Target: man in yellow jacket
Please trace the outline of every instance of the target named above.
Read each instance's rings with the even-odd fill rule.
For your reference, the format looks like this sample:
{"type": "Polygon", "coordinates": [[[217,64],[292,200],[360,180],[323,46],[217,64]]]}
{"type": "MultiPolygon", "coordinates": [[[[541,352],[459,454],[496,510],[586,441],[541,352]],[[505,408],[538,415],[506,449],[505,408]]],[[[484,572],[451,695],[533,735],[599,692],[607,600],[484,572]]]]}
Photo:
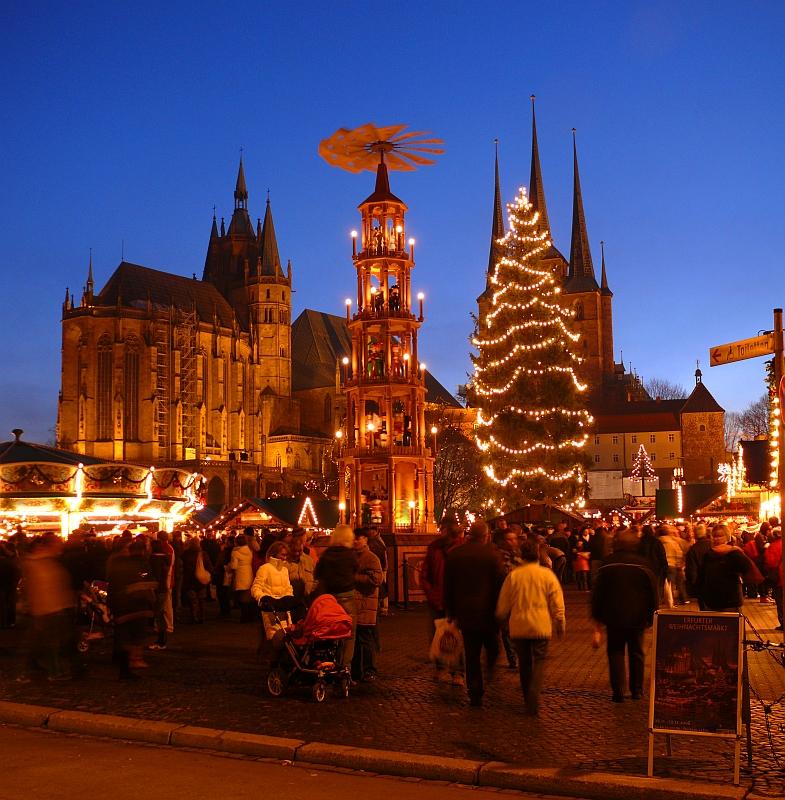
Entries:
{"type": "Polygon", "coordinates": [[[535,716],[539,713],[539,697],[544,677],[544,669],[549,641],[555,632],[558,637],[563,636],[565,629],[565,607],[561,585],[552,570],[539,564],[538,546],[536,542],[528,540],[521,546],[521,555],[524,563],[509,573],[503,584],[497,604],[496,617],[503,622],[508,620],[510,638],[517,653],[520,679],[527,714],[535,716]]]}

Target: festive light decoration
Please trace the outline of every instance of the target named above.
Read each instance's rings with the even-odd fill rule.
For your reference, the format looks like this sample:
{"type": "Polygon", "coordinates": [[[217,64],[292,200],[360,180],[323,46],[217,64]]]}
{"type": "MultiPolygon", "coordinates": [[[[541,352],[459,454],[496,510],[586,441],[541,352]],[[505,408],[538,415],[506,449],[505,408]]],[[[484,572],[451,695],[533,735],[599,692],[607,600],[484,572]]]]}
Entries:
{"type": "Polygon", "coordinates": [[[769,487],[772,489],[777,489],[779,485],[779,452],[780,448],[779,435],[779,424],[781,411],[779,398],[775,393],[770,399],[769,447],[770,459],[770,474],[769,487]]]}
{"type": "Polygon", "coordinates": [[[733,497],[743,489],[746,476],[746,472],[743,461],[743,451],[742,444],[739,443],[736,455],[730,463],[724,463],[719,465],[718,470],[719,481],[726,483],[727,487],[726,494],[727,501],[730,502],[733,497]]]}
{"type": "Polygon", "coordinates": [[[298,520],[298,526],[307,527],[319,527],[318,519],[310,497],[307,496],[303,504],[298,520]]]}
{"type": "Polygon", "coordinates": [[[582,361],[575,349],[580,336],[572,328],[572,313],[560,305],[556,274],[542,260],[551,244],[549,232],[541,227],[538,214],[529,202],[524,188],[508,206],[509,231],[497,241],[501,254],[496,260],[490,280],[489,306],[481,309],[477,332],[472,341],[478,352],[473,358],[474,370],[469,392],[477,411],[476,444],[482,455],[483,466],[490,483],[489,507],[501,508],[507,499],[514,507],[526,502],[546,501],[568,508],[585,506],[587,456],[585,450],[592,421],[582,396],[588,387],[578,379],[575,369],[582,361]]]}

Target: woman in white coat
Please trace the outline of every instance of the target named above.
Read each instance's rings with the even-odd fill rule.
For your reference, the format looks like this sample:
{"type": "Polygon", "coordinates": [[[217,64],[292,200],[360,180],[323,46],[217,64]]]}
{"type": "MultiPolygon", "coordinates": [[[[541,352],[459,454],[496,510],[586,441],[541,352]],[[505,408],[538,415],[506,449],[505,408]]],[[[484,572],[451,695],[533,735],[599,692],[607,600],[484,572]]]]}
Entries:
{"type": "Polygon", "coordinates": [[[241,623],[248,623],[254,621],[253,606],[250,589],[253,582],[253,529],[246,529],[244,536],[239,539],[232,553],[229,565],[234,575],[234,586],[235,600],[241,611],[241,623]]]}

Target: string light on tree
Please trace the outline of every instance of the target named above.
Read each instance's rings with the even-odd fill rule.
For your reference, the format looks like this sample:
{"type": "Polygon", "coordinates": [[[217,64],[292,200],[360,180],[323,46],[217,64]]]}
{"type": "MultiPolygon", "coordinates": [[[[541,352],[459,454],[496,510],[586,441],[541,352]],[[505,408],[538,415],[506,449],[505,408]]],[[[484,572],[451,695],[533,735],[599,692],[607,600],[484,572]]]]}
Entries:
{"type": "Polygon", "coordinates": [[[656,473],[652,465],[651,460],[643,444],[641,444],[634,458],[630,474],[630,479],[641,479],[642,494],[645,495],[645,480],[656,478],[656,473]]]}
{"type": "Polygon", "coordinates": [[[489,483],[491,505],[499,507],[507,501],[515,508],[526,502],[544,502],[569,507],[585,505],[587,457],[586,450],[592,419],[587,410],[585,396],[587,386],[578,379],[576,369],[582,361],[575,350],[580,335],[572,329],[571,313],[560,305],[557,277],[542,260],[550,245],[550,233],[539,224],[539,213],[534,210],[522,187],[514,201],[508,205],[509,231],[496,242],[500,250],[489,282],[492,288],[491,304],[481,320],[472,342],[478,352],[473,358],[474,372],[469,392],[477,411],[476,442],[489,483]]]}

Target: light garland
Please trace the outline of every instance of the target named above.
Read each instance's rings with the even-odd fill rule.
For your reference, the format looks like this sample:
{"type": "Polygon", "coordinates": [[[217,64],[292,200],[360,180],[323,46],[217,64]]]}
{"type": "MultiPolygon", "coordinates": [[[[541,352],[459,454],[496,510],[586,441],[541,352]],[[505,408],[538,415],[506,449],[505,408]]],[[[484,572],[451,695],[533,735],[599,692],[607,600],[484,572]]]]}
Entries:
{"type": "MultiPolygon", "coordinates": [[[[585,449],[593,419],[585,408],[576,407],[589,385],[580,381],[574,369],[585,360],[573,349],[581,335],[572,329],[572,314],[560,301],[554,273],[541,260],[552,244],[548,230],[540,230],[539,219],[522,188],[513,202],[507,204],[509,223],[507,232],[495,242],[505,252],[497,259],[489,281],[494,290],[477,326],[483,331],[471,339],[479,354],[473,358],[472,394],[478,399],[476,445],[483,457],[485,475],[499,489],[513,488],[524,494],[523,501],[530,496],[546,496],[567,508],[583,508],[585,449]],[[549,378],[557,379],[552,386],[565,397],[564,406],[537,407],[538,394],[549,391],[549,378]],[[506,423],[516,419],[536,424],[538,432],[526,434],[520,422],[506,423]],[[558,380],[559,375],[571,379],[566,385],[558,380]],[[518,399],[531,397],[532,403],[522,404],[518,399]],[[509,440],[517,428],[516,442],[509,440]],[[558,454],[558,464],[548,464],[558,454]],[[575,463],[570,465],[571,453],[575,453],[575,463]],[[542,482],[551,487],[543,491],[542,482]]],[[[502,494],[488,501],[498,505],[505,498],[502,494]]]]}
{"type": "Polygon", "coordinates": [[[311,500],[309,496],[306,496],[297,523],[298,526],[307,526],[307,522],[304,522],[309,514],[313,522],[310,527],[319,527],[319,522],[311,500]]]}
{"type": "Polygon", "coordinates": [[[779,397],[775,394],[770,399],[769,447],[770,455],[770,474],[769,487],[772,489],[777,489],[779,484],[779,460],[780,456],[779,427],[780,417],[781,411],[779,397]]]}

